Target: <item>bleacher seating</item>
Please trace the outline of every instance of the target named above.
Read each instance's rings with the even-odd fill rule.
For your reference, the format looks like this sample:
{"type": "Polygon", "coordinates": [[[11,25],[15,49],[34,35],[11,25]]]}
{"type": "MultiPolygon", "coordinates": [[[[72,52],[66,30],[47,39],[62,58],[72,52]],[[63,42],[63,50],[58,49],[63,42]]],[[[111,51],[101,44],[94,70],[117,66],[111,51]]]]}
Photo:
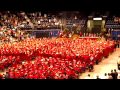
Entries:
{"type": "Polygon", "coordinates": [[[36,30],[37,29],[42,30],[40,29],[44,30],[42,29],[56,29],[60,28],[60,22],[58,18],[54,17],[50,16],[52,17],[49,16],[49,17],[46,15],[43,16],[39,15],[39,12],[34,12],[36,13],[27,13],[28,18],[30,19],[33,24],[36,30]]]}
{"type": "Polygon", "coordinates": [[[108,18],[108,21],[107,19],[105,27],[109,29],[119,29],[120,27],[120,26],[119,22],[115,22],[114,19],[115,18],[108,18]]]}

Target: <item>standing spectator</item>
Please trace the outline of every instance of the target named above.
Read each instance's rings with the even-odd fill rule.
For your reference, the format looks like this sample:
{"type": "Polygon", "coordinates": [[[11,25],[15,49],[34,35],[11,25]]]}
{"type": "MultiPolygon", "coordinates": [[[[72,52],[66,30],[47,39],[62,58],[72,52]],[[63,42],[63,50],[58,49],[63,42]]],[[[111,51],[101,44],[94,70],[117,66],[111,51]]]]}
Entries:
{"type": "Polygon", "coordinates": [[[116,75],[119,76],[116,74],[116,70],[115,69],[113,73],[113,70],[111,70],[111,75],[113,79],[116,79],[116,75]]]}
{"type": "Polygon", "coordinates": [[[1,75],[4,77],[1,78],[5,79],[5,74],[1,75]]]}
{"type": "Polygon", "coordinates": [[[114,75],[113,70],[111,70],[111,75],[113,79],[115,78],[114,75]]]}
{"type": "Polygon", "coordinates": [[[94,67],[93,66],[93,62],[90,62],[89,66],[89,70],[90,72],[93,71],[94,67]]]}
{"type": "Polygon", "coordinates": [[[116,78],[120,79],[120,70],[116,71],[118,72],[118,77],[116,78]]]}
{"type": "Polygon", "coordinates": [[[120,70],[120,55],[119,58],[117,62],[118,70],[120,70]]]}
{"type": "Polygon", "coordinates": [[[117,48],[117,41],[115,41],[115,48],[117,48]]]}
{"type": "Polygon", "coordinates": [[[97,74],[96,79],[101,79],[97,74]]]}
{"type": "Polygon", "coordinates": [[[115,79],[117,79],[118,75],[118,71],[117,73],[116,69],[114,69],[115,79]]]}
{"type": "Polygon", "coordinates": [[[108,79],[113,79],[110,73],[108,73],[108,79]]]}
{"type": "Polygon", "coordinates": [[[104,79],[108,79],[107,73],[104,74],[104,79]]]}
{"type": "Polygon", "coordinates": [[[119,42],[120,41],[116,40],[116,48],[119,48],[119,42]]]}
{"type": "Polygon", "coordinates": [[[118,40],[118,49],[120,46],[120,40],[118,40]]]}
{"type": "Polygon", "coordinates": [[[83,35],[81,31],[79,35],[80,35],[80,37],[83,35]]]}
{"type": "Polygon", "coordinates": [[[9,77],[8,71],[7,73],[6,71],[5,78],[6,79],[10,78],[9,77]]]}

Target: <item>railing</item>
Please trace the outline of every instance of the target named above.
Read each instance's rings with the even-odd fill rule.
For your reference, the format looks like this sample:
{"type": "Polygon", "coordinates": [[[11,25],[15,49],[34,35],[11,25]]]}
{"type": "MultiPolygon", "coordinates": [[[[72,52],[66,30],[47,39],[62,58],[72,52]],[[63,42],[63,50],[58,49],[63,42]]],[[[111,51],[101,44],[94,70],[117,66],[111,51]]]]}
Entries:
{"type": "Polygon", "coordinates": [[[44,30],[25,30],[32,33],[31,34],[31,35],[38,38],[41,37],[58,37],[60,32],[60,29],[48,29],[44,30]]]}

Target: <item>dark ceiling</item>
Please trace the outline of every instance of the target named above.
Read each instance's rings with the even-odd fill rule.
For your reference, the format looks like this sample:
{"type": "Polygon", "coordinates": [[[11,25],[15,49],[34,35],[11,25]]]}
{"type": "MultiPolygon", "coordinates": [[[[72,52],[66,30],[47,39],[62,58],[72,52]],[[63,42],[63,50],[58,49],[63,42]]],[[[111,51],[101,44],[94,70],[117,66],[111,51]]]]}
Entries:
{"type": "Polygon", "coordinates": [[[0,8],[2,10],[10,10],[8,9],[15,10],[37,10],[48,11],[52,11],[67,10],[65,11],[70,10],[77,10],[89,12],[90,11],[113,11],[118,12],[120,9],[119,2],[116,0],[113,1],[109,0],[2,0],[1,2],[0,0],[0,5],[1,3],[0,8]]]}

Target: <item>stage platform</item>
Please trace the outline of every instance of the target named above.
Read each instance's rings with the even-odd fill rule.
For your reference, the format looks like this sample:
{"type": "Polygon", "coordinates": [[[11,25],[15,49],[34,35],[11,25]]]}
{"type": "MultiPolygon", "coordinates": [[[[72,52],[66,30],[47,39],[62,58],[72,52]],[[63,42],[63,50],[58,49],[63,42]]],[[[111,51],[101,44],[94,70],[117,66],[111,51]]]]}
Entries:
{"type": "Polygon", "coordinates": [[[93,40],[100,39],[100,37],[78,37],[81,39],[89,39],[93,40]]]}

